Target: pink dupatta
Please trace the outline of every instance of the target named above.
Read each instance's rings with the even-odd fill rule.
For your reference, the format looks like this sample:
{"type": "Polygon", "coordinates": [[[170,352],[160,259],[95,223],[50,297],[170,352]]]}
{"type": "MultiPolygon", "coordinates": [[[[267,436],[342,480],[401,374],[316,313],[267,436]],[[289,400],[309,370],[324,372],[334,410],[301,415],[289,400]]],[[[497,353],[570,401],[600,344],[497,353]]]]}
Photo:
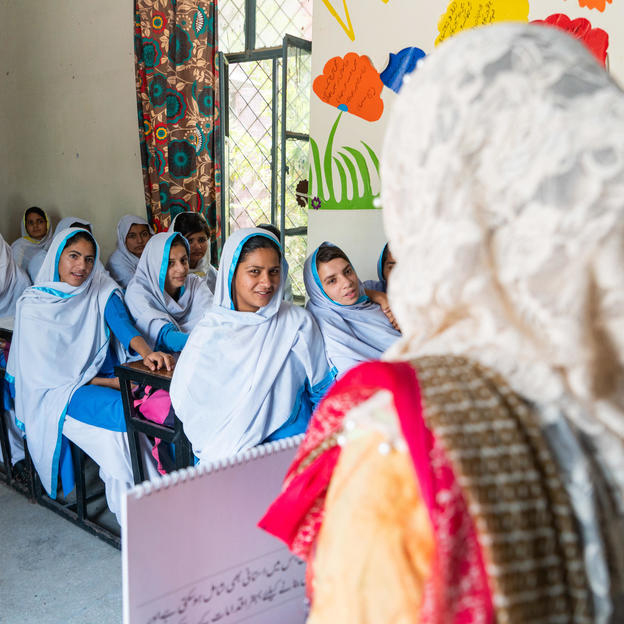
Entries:
{"type": "Polygon", "coordinates": [[[482,553],[473,521],[469,514],[465,499],[446,454],[424,422],[420,390],[415,370],[409,363],[369,362],[356,367],[336,382],[315,413],[295,459],[286,476],[282,491],[258,525],[285,542],[293,552],[310,563],[314,545],[323,520],[325,496],[341,450],[336,441],[347,413],[351,408],[365,401],[378,391],[384,389],[392,393],[401,428],[412,458],[421,493],[429,511],[436,544],[431,576],[425,588],[425,598],[418,622],[466,624],[477,622],[488,624],[494,622],[494,610],[482,553]]]}

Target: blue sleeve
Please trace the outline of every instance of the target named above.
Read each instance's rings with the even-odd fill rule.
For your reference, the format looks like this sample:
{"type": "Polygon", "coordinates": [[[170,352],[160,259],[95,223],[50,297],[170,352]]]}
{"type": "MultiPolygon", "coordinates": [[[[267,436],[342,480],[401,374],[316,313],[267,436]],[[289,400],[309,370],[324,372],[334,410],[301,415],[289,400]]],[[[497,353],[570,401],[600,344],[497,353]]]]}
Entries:
{"type": "Polygon", "coordinates": [[[169,323],[160,330],[156,343],[155,350],[171,353],[176,353],[181,352],[185,345],[189,335],[177,329],[173,323],[169,323]]]}
{"type": "Polygon", "coordinates": [[[313,386],[309,385],[309,397],[312,405],[312,409],[315,409],[332,385],[337,375],[337,371],[334,366],[320,382],[313,386]]]}
{"type": "Polygon", "coordinates": [[[110,296],[105,308],[105,320],[110,329],[126,350],[130,350],[130,341],[135,337],[140,335],[130,318],[129,314],[124,303],[119,296],[114,294],[110,296]]]}

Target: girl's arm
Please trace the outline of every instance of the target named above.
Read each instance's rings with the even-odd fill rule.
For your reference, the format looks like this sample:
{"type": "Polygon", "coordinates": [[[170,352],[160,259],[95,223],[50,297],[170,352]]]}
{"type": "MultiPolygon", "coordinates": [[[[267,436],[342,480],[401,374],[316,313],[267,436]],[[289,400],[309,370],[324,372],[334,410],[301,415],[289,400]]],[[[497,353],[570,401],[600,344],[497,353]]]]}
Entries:
{"type": "MultiPolygon", "coordinates": [[[[171,355],[152,350],[133,324],[123,301],[118,296],[114,295],[109,298],[105,310],[105,319],[111,330],[126,349],[130,349],[142,356],[144,365],[153,371],[165,368],[169,372],[173,367],[173,359],[171,355]]],[[[95,380],[107,379],[96,377],[91,383],[98,385],[110,385],[110,380],[105,383],[99,383],[95,380]]]]}
{"type": "Polygon", "coordinates": [[[393,314],[389,304],[387,294],[376,290],[365,289],[366,294],[371,301],[379,305],[391,324],[396,330],[400,331],[400,328],[393,314]]]}
{"type": "Polygon", "coordinates": [[[156,348],[164,352],[177,353],[183,350],[189,335],[177,329],[173,323],[169,323],[160,330],[156,343],[156,348]]]}

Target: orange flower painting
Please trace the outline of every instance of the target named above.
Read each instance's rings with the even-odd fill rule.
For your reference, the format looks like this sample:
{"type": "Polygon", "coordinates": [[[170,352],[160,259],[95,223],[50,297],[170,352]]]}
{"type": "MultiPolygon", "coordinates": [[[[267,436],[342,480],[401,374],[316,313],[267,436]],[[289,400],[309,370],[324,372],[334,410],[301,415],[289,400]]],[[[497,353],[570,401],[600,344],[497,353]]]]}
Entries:
{"type": "Polygon", "coordinates": [[[604,12],[607,3],[610,4],[612,3],[612,0],[579,0],[579,7],[586,7],[590,9],[596,9],[601,12],[604,12]]]}
{"type": "Polygon", "coordinates": [[[549,16],[544,20],[535,20],[531,23],[538,23],[547,24],[561,29],[567,32],[584,43],[601,64],[605,66],[607,50],[609,45],[609,36],[607,32],[600,28],[592,28],[591,24],[587,19],[579,18],[572,20],[565,14],[554,14],[549,16]]]}
{"type": "Polygon", "coordinates": [[[383,113],[384,105],[380,96],[383,86],[380,76],[368,57],[351,52],[342,57],[335,57],[327,61],[321,75],[317,76],[313,83],[313,91],[323,102],[371,122],[377,121],[383,113]]]}

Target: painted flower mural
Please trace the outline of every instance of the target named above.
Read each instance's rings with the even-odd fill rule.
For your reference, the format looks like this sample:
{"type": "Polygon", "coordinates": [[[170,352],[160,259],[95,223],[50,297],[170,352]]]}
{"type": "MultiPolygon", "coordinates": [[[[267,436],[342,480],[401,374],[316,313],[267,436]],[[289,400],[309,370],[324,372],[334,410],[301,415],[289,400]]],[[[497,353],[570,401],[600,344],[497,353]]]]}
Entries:
{"type": "Polygon", "coordinates": [[[341,116],[347,112],[368,122],[377,121],[383,113],[384,105],[381,95],[383,83],[378,73],[367,56],[349,53],[343,57],[334,57],[325,64],[323,73],[313,81],[313,92],[324,102],[340,111],[330,131],[322,160],[317,142],[311,137],[312,166],[310,172],[312,208],[337,209],[352,209],[373,208],[374,193],[371,181],[370,163],[379,176],[379,159],[371,148],[362,141],[365,151],[344,146],[334,154],[333,143],[341,116]],[[339,192],[334,185],[334,167],[338,174],[339,192]]]}
{"type": "Polygon", "coordinates": [[[604,12],[607,3],[610,4],[612,3],[612,0],[579,0],[579,7],[586,7],[590,9],[596,9],[601,12],[604,12]]]}
{"type": "Polygon", "coordinates": [[[529,9],[529,0],[450,0],[446,11],[440,18],[438,25],[439,34],[435,41],[436,45],[461,31],[475,27],[501,21],[528,21],[529,9]]]}
{"type": "Polygon", "coordinates": [[[607,32],[600,28],[592,28],[591,24],[587,19],[579,18],[572,20],[565,14],[554,14],[549,16],[544,20],[535,20],[531,23],[538,23],[550,25],[563,30],[567,32],[584,43],[601,64],[605,66],[607,51],[609,44],[609,36],[607,32]]]}
{"type": "Polygon", "coordinates": [[[313,91],[324,102],[368,121],[376,121],[382,116],[384,106],[380,96],[383,86],[379,73],[375,69],[367,56],[360,56],[355,53],[348,53],[344,58],[334,57],[325,64],[323,74],[317,77],[313,83],[313,91]]]}
{"type": "Polygon", "coordinates": [[[426,53],[421,49],[417,47],[407,47],[402,49],[396,54],[390,52],[388,64],[385,69],[381,72],[380,77],[384,85],[393,90],[398,94],[402,86],[404,77],[414,71],[419,60],[425,57],[426,53]]]}

